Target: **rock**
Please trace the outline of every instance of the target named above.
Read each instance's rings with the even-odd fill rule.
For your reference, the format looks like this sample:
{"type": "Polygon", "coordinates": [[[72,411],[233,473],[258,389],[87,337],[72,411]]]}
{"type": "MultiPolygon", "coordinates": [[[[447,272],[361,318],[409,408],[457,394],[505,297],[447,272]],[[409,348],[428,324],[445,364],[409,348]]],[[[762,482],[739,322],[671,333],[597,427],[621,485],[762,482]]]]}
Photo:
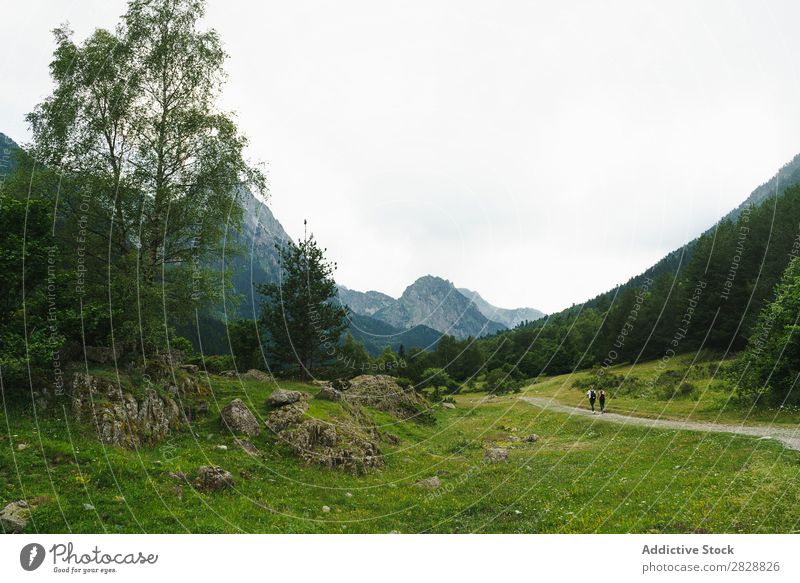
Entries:
{"type": "Polygon", "coordinates": [[[253,443],[248,440],[244,439],[235,439],[234,443],[246,452],[251,455],[256,456],[260,455],[260,451],[253,443]]]}
{"type": "Polygon", "coordinates": [[[198,374],[199,372],[199,367],[198,365],[190,364],[183,364],[179,366],[179,369],[184,371],[190,374],[198,374]]]}
{"type": "Polygon", "coordinates": [[[329,506],[325,505],[322,506],[322,511],[325,513],[329,513],[331,509],[330,508],[329,506]]]}
{"type": "Polygon", "coordinates": [[[350,498],[354,495],[352,493],[348,492],[344,495],[348,498],[350,498]]]}
{"type": "Polygon", "coordinates": [[[442,402],[441,405],[443,408],[450,409],[456,409],[456,408],[455,404],[447,402],[442,402]]]}
{"type": "Polygon", "coordinates": [[[388,533],[390,534],[400,534],[402,533],[398,530],[393,530],[388,533]]]}
{"type": "Polygon", "coordinates": [[[227,445],[222,444],[214,446],[216,447],[214,448],[221,451],[227,451],[228,449],[227,445]]]}
{"type": "Polygon", "coordinates": [[[394,415],[402,419],[412,419],[418,421],[429,421],[433,419],[429,411],[429,404],[423,396],[412,389],[404,389],[397,384],[393,377],[386,375],[361,375],[347,382],[346,390],[340,392],[343,399],[352,404],[370,406],[394,415]]]}
{"type": "Polygon", "coordinates": [[[341,468],[357,474],[374,467],[382,467],[383,459],[376,442],[369,434],[360,431],[358,427],[342,423],[338,419],[335,424],[316,419],[307,419],[301,425],[287,430],[281,435],[300,458],[308,462],[332,468],[341,468]]]}
{"type": "Polygon", "coordinates": [[[186,482],[188,478],[186,474],[185,473],[181,471],[177,471],[169,474],[170,477],[181,482],[186,482]]]}
{"type": "Polygon", "coordinates": [[[342,414],[328,421],[305,417],[309,404],[305,399],[274,409],[266,419],[266,426],[303,461],[330,468],[344,469],[354,474],[359,474],[373,468],[382,467],[385,462],[378,446],[382,434],[361,408],[344,402],[342,414]]]}
{"type": "Polygon", "coordinates": [[[260,370],[256,369],[250,369],[241,376],[249,380],[253,380],[265,382],[269,382],[273,381],[273,377],[266,373],[260,370]]]}
{"type": "Polygon", "coordinates": [[[221,412],[221,418],[223,425],[227,427],[232,434],[241,434],[251,436],[257,436],[260,432],[260,426],[258,421],[255,416],[245,404],[242,400],[237,398],[230,402],[221,412]]]}
{"type": "Polygon", "coordinates": [[[536,434],[530,434],[523,439],[524,442],[530,443],[534,443],[538,441],[540,437],[536,434]]]}
{"type": "Polygon", "coordinates": [[[343,399],[342,393],[329,384],[324,384],[326,385],[322,385],[320,389],[315,396],[316,399],[332,401],[338,401],[343,399]]]}
{"type": "Polygon", "coordinates": [[[266,426],[275,433],[280,433],[289,427],[301,423],[308,408],[308,403],[301,401],[280,408],[275,410],[270,413],[265,422],[266,426]]]}
{"type": "Polygon", "coordinates": [[[236,371],[234,370],[227,370],[219,373],[219,377],[220,376],[228,378],[236,378],[238,375],[236,371]]]}
{"type": "Polygon", "coordinates": [[[177,350],[173,350],[168,352],[157,353],[149,356],[146,360],[144,368],[146,373],[153,379],[170,380],[174,378],[176,372],[183,363],[186,356],[184,352],[177,350]]]}
{"type": "Polygon", "coordinates": [[[89,511],[93,511],[95,510],[95,506],[92,504],[88,503],[84,503],[83,506],[84,510],[89,511]]]}
{"type": "Polygon", "coordinates": [[[491,462],[508,462],[508,451],[506,448],[498,447],[488,449],[485,453],[485,459],[491,462]]]}
{"type": "Polygon", "coordinates": [[[25,443],[21,443],[17,445],[17,451],[23,451],[29,448],[30,446],[29,444],[25,443]]]}
{"type": "Polygon", "coordinates": [[[24,500],[20,500],[9,504],[0,511],[0,525],[4,532],[17,533],[22,532],[27,525],[30,515],[30,505],[24,500]]]}
{"type": "Polygon", "coordinates": [[[298,391],[289,390],[280,388],[278,388],[272,392],[267,399],[267,404],[272,407],[282,407],[291,404],[296,403],[302,399],[304,394],[298,391]]]}
{"type": "Polygon", "coordinates": [[[438,476],[434,476],[429,478],[421,480],[415,483],[415,486],[425,489],[433,490],[439,488],[441,485],[441,481],[438,476]]]}
{"type": "Polygon", "coordinates": [[[114,349],[106,347],[101,347],[85,346],[84,353],[87,361],[95,363],[99,363],[103,364],[115,361],[119,356],[119,351],[115,351],[114,349]]]}
{"type": "Polygon", "coordinates": [[[206,492],[210,492],[219,491],[234,487],[235,483],[231,473],[217,466],[201,466],[198,471],[198,475],[195,481],[195,485],[197,489],[206,492]]]}
{"type": "Polygon", "coordinates": [[[170,436],[173,430],[180,428],[186,423],[185,416],[172,398],[160,395],[154,390],[147,391],[144,396],[138,397],[124,390],[113,381],[98,376],[82,373],[75,373],[72,384],[72,413],[77,421],[89,421],[95,428],[98,439],[103,443],[122,446],[133,449],[143,445],[154,445],[170,436]]]}

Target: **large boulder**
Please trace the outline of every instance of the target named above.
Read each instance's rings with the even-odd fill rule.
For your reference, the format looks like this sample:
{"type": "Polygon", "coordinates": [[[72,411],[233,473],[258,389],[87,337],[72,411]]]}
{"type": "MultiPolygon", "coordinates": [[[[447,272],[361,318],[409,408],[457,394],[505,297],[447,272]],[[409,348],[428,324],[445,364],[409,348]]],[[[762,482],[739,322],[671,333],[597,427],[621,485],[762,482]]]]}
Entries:
{"type": "Polygon", "coordinates": [[[249,380],[253,380],[265,382],[269,382],[274,379],[268,374],[260,370],[256,369],[250,369],[241,376],[249,380]]]}
{"type": "Polygon", "coordinates": [[[201,466],[198,471],[198,475],[195,481],[195,487],[199,490],[206,492],[210,492],[219,491],[234,487],[235,483],[231,473],[217,466],[201,466]]]}
{"type": "Polygon", "coordinates": [[[382,467],[385,462],[377,444],[382,438],[381,432],[359,407],[344,403],[342,414],[330,420],[324,420],[307,417],[305,414],[309,406],[305,399],[276,409],[267,417],[266,424],[275,434],[277,439],[289,447],[299,458],[308,463],[344,470],[354,474],[360,474],[374,468],[382,467]]]}
{"type": "Polygon", "coordinates": [[[343,399],[343,395],[341,391],[338,390],[329,384],[321,384],[319,390],[315,396],[316,399],[332,401],[339,401],[343,399]]]}
{"type": "Polygon", "coordinates": [[[221,418],[222,424],[235,434],[241,434],[251,436],[257,436],[260,432],[260,426],[258,421],[255,416],[245,404],[244,402],[237,398],[230,402],[221,412],[221,418]]]}
{"type": "Polygon", "coordinates": [[[417,421],[430,421],[432,418],[429,411],[430,407],[428,402],[423,396],[412,389],[405,389],[399,386],[393,377],[386,375],[361,375],[350,380],[345,390],[341,391],[342,399],[354,404],[373,407],[377,409],[385,411],[402,419],[411,419],[417,421]]]}
{"type": "Polygon", "coordinates": [[[144,445],[154,445],[168,437],[172,431],[184,426],[185,417],[175,401],[169,396],[161,396],[153,389],[147,390],[142,397],[122,390],[121,385],[104,378],[83,373],[75,373],[72,384],[72,411],[76,421],[88,421],[94,426],[99,440],[106,444],[134,448],[144,445]]]}
{"type": "Polygon", "coordinates": [[[268,416],[265,423],[268,428],[275,433],[279,433],[292,425],[298,424],[302,422],[309,407],[308,403],[304,401],[297,401],[299,402],[289,404],[274,410],[268,416]]]}
{"type": "Polygon", "coordinates": [[[31,512],[29,504],[24,499],[7,505],[0,512],[0,522],[3,532],[10,533],[21,533],[27,525],[31,512]]]}
{"type": "Polygon", "coordinates": [[[313,418],[288,428],[281,433],[280,437],[305,462],[332,468],[339,468],[357,475],[369,469],[382,467],[384,462],[375,437],[343,417],[328,421],[313,418]]]}
{"type": "Polygon", "coordinates": [[[298,402],[304,398],[304,393],[297,391],[278,388],[271,393],[267,399],[267,404],[272,407],[281,407],[298,402]]]}

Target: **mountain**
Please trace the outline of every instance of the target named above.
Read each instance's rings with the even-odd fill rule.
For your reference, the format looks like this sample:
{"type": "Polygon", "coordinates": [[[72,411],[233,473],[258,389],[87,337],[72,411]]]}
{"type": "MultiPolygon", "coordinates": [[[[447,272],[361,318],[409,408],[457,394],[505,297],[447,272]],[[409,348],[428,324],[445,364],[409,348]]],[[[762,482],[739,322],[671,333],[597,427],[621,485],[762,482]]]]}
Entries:
{"type": "Polygon", "coordinates": [[[800,183],[800,153],[789,162],[782,167],[770,180],[756,188],[743,203],[727,214],[722,220],[733,220],[739,216],[745,208],[759,205],[768,198],[778,195],[787,187],[800,183]]]}
{"type": "Polygon", "coordinates": [[[544,313],[536,309],[527,307],[510,309],[496,307],[485,300],[478,292],[470,290],[466,288],[457,288],[460,293],[473,302],[480,312],[488,319],[502,324],[508,328],[513,328],[521,323],[535,321],[545,316],[544,313]]]}
{"type": "Polygon", "coordinates": [[[406,288],[401,297],[395,302],[375,312],[374,317],[397,328],[406,329],[419,325],[424,325],[445,334],[449,334],[461,339],[471,336],[477,337],[495,333],[506,328],[504,325],[486,318],[474,304],[457,290],[451,282],[438,277],[428,275],[420,278],[406,288]]]}
{"type": "MultiPolygon", "coordinates": [[[[562,314],[578,309],[582,306],[595,307],[606,304],[616,295],[627,289],[640,287],[646,279],[654,279],[664,273],[679,273],[690,261],[699,240],[699,236],[679,248],[669,253],[643,272],[631,278],[627,281],[585,302],[563,310],[562,314]]],[[[703,234],[711,233],[715,229],[724,221],[735,221],[746,208],[761,205],[770,198],[774,198],[781,195],[788,187],[800,184],[800,153],[791,160],[781,167],[775,175],[766,182],[756,188],[741,204],[721,218],[715,225],[706,230],[703,234]]]]}
{"type": "Polygon", "coordinates": [[[393,298],[380,292],[374,291],[361,292],[349,289],[340,285],[338,288],[338,293],[341,303],[349,306],[354,313],[364,316],[371,316],[380,310],[389,306],[398,301],[393,298]]]}
{"type": "Polygon", "coordinates": [[[291,239],[264,201],[258,198],[248,190],[243,190],[242,197],[244,212],[240,233],[234,233],[231,242],[233,247],[238,247],[240,252],[233,255],[226,265],[232,272],[232,282],[236,293],[240,294],[243,298],[238,308],[238,316],[245,318],[252,318],[258,315],[259,297],[254,285],[266,283],[277,282],[279,275],[279,257],[275,245],[285,243],[291,239]]]}
{"type": "Polygon", "coordinates": [[[14,153],[19,147],[12,139],[0,131],[0,176],[3,176],[11,172],[14,168],[16,164],[14,153]]]}
{"type": "Polygon", "coordinates": [[[412,347],[416,347],[426,350],[433,350],[443,334],[424,325],[418,325],[406,330],[401,330],[373,317],[363,315],[353,312],[350,317],[349,331],[357,341],[363,343],[369,353],[374,356],[381,353],[385,347],[390,346],[396,353],[401,345],[407,350],[412,347]]]}

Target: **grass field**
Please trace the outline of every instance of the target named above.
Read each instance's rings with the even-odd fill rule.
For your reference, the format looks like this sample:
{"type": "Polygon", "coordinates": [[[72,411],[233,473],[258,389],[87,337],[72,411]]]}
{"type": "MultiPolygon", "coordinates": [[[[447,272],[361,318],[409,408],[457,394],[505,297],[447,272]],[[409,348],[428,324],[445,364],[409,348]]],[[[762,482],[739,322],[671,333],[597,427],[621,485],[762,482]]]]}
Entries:
{"type": "MultiPolygon", "coordinates": [[[[800,430],[800,411],[795,408],[754,408],[736,402],[732,397],[732,383],[724,377],[725,364],[711,355],[696,355],[688,354],[675,357],[666,361],[649,361],[633,364],[623,364],[607,368],[607,373],[622,381],[608,391],[607,409],[616,413],[652,418],[706,421],[735,424],[797,426],[800,430]],[[659,395],[657,381],[660,376],[670,377],[673,384],[688,383],[695,388],[691,395],[674,397],[659,395]]],[[[569,374],[545,378],[525,388],[526,395],[552,398],[560,403],[588,408],[588,401],[585,396],[587,384],[597,377],[595,372],[585,370],[569,374]]]]}
{"type": "MultiPolygon", "coordinates": [[[[387,467],[360,477],[302,464],[267,431],[252,440],[265,455],[259,461],[238,448],[220,426],[218,409],[238,395],[262,418],[266,413],[264,399],[274,387],[265,383],[212,377],[214,396],[210,414],[194,425],[194,434],[182,431],[157,448],[131,451],[99,444],[88,428],[69,424],[64,410],[52,409],[35,419],[31,408],[11,404],[0,416],[0,504],[24,498],[36,504],[27,532],[274,532],[287,533],[490,532],[513,533],[574,532],[794,532],[800,530],[800,452],[788,450],[776,442],[719,434],[653,430],[599,423],[535,409],[513,396],[486,399],[480,393],[456,396],[457,409],[435,408],[436,423],[429,425],[401,422],[385,413],[370,411],[377,424],[402,438],[397,446],[382,445],[387,467]],[[182,471],[193,476],[199,466],[212,463],[233,472],[236,490],[205,495],[171,477],[170,472],[182,471]],[[507,446],[510,453],[508,463],[486,463],[483,450],[494,445],[507,446]],[[436,475],[442,480],[440,489],[429,491],[413,486],[416,481],[436,475]],[[516,440],[532,432],[541,436],[535,444],[516,440]]],[[[568,376],[542,380],[528,390],[536,394],[551,394],[564,402],[578,401],[583,392],[571,387],[568,376]]],[[[713,415],[714,398],[668,404],[670,415],[713,415]]],[[[610,400],[611,408],[654,415],[665,403],[625,397],[610,400]]],[[[313,400],[309,414],[324,418],[337,413],[338,403],[313,400]]],[[[312,385],[280,383],[285,387],[314,392],[312,385]]],[[[647,364],[636,368],[637,375],[646,375],[647,364]]]]}

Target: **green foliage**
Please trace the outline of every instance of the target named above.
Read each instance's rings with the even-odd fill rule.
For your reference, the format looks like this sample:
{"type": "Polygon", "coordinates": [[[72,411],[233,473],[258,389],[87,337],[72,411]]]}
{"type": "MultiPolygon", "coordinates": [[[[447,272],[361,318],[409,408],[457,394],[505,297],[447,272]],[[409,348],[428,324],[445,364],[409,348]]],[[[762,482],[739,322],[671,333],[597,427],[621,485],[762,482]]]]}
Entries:
{"type": "Polygon", "coordinates": [[[22,200],[14,197],[14,178],[9,188],[0,191],[0,269],[3,275],[0,279],[0,373],[6,386],[27,386],[29,378],[36,383],[47,382],[60,383],[63,379],[58,376],[60,367],[59,354],[64,338],[58,326],[57,292],[63,285],[63,279],[57,276],[58,251],[51,235],[52,215],[47,202],[40,200],[22,200]]]}
{"type": "Polygon", "coordinates": [[[231,118],[217,107],[225,57],[217,33],[198,28],[205,9],[201,0],[131,0],[120,25],[113,31],[98,29],[82,43],[75,42],[67,26],[55,30],[56,47],[50,68],[54,91],[28,115],[36,158],[59,177],[44,194],[52,202],[58,197],[56,224],[63,272],[78,275],[79,305],[71,302],[67,310],[80,311],[84,342],[140,351],[145,354],[163,349],[173,324],[187,322],[197,310],[217,302],[227,284],[209,265],[220,254],[226,229],[237,226],[241,216],[238,191],[245,184],[261,190],[265,182],[260,172],[246,163],[242,155],[246,144],[231,118]]]}
{"type": "Polygon", "coordinates": [[[264,367],[264,362],[258,322],[244,319],[232,320],[227,326],[231,351],[236,363],[237,370],[244,371],[251,369],[260,369],[264,367]]]}
{"type": "Polygon", "coordinates": [[[781,280],[775,289],[774,300],[764,307],[749,339],[747,348],[728,376],[737,386],[737,397],[753,402],[762,401],[769,405],[800,405],[800,393],[797,389],[797,381],[800,374],[800,327],[797,322],[800,317],[800,258],[794,258],[786,269],[781,280]]]}
{"type": "Polygon", "coordinates": [[[336,286],[333,276],[335,265],[324,258],[325,249],[319,248],[312,234],[297,243],[290,242],[277,246],[281,260],[281,278],[278,284],[263,284],[256,287],[264,297],[261,307],[260,323],[268,333],[267,343],[270,361],[283,371],[299,374],[304,377],[311,377],[315,368],[335,358],[340,336],[347,327],[347,309],[336,302],[336,286]]]}
{"type": "Polygon", "coordinates": [[[448,391],[453,390],[458,387],[458,385],[443,368],[427,368],[422,375],[423,379],[422,383],[422,387],[443,388],[448,391]]]}
{"type": "Polygon", "coordinates": [[[224,371],[234,370],[234,358],[230,355],[208,355],[210,356],[196,355],[187,360],[188,363],[197,365],[202,369],[206,370],[210,373],[218,374],[224,371]]]}
{"type": "MultiPolygon", "coordinates": [[[[608,367],[632,361],[660,358],[701,349],[722,352],[743,349],[748,339],[759,335],[756,326],[757,314],[766,304],[790,259],[798,254],[797,227],[800,222],[800,186],[791,186],[775,197],[770,197],[758,206],[744,208],[734,220],[724,220],[686,248],[686,254],[660,263],[658,269],[587,303],[509,331],[477,341],[484,355],[490,355],[484,368],[510,367],[524,377],[558,374],[596,366],[608,367]]],[[[781,380],[774,382],[778,394],[792,401],[788,393],[793,381],[790,373],[800,371],[788,357],[780,360],[782,369],[774,372],[781,380]]],[[[757,378],[752,377],[743,391],[756,391],[757,378]]],[[[784,337],[790,353],[794,338],[784,337]]]]}
{"type": "Polygon", "coordinates": [[[488,393],[499,394],[515,393],[521,390],[523,383],[519,380],[514,378],[509,369],[497,368],[486,373],[484,388],[488,393]]]}

